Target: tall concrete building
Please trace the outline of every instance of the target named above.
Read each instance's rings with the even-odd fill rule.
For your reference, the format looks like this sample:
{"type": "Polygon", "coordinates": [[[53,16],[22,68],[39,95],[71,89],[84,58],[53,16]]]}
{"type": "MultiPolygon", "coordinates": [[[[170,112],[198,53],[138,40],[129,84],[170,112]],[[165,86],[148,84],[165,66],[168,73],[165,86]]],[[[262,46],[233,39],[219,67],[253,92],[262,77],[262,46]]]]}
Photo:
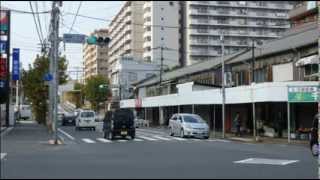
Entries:
{"type": "Polygon", "coordinates": [[[180,2],[174,1],[146,1],[143,6],[144,30],[143,38],[144,40],[143,46],[144,50],[143,57],[145,61],[152,62],[156,64],[161,64],[161,56],[163,59],[163,64],[167,67],[172,68],[172,67],[180,65],[180,54],[179,52],[180,46],[179,42],[180,34],[179,28],[180,24],[180,2]]]}
{"type": "MultiPolygon", "coordinates": [[[[101,46],[84,44],[83,50],[84,78],[85,82],[91,76],[100,74],[106,77],[107,77],[108,69],[108,47],[106,46],[103,47],[101,46]]],[[[96,30],[92,33],[90,34],[92,35],[100,37],[108,37],[108,30],[106,29],[99,29],[101,30],[96,30]]]]}
{"type": "Polygon", "coordinates": [[[220,40],[220,35],[223,31],[224,33],[225,54],[230,54],[248,48],[251,44],[251,39],[266,41],[280,37],[284,31],[290,28],[288,13],[292,8],[294,2],[284,1],[185,1],[182,3],[183,28],[183,51],[182,56],[186,61],[186,65],[190,65],[199,62],[212,59],[213,57],[220,56],[222,50],[220,40]]]}
{"type": "MultiPolygon", "coordinates": [[[[126,1],[124,5],[113,19],[109,26],[109,37],[111,38],[111,42],[109,44],[109,66],[113,66],[121,57],[132,57],[135,59],[142,59],[143,53],[143,7],[144,1],[126,1]]],[[[111,70],[109,70],[109,78],[111,73],[111,70]]]]}

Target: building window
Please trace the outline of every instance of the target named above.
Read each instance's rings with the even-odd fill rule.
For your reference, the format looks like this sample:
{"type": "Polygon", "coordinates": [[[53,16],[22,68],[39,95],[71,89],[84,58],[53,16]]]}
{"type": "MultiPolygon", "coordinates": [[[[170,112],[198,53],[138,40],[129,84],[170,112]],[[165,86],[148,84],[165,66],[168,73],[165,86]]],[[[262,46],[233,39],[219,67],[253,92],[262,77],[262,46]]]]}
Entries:
{"type": "Polygon", "coordinates": [[[138,80],[137,73],[131,72],[129,72],[129,80],[130,82],[134,82],[138,80]]]}
{"type": "Polygon", "coordinates": [[[161,18],[162,22],[164,19],[162,16],[161,18]]]}
{"type": "Polygon", "coordinates": [[[169,4],[170,6],[174,6],[174,2],[170,1],[169,4]]]}
{"type": "Polygon", "coordinates": [[[165,8],[161,8],[162,12],[164,9],[165,8]]]}
{"type": "Polygon", "coordinates": [[[164,39],[162,36],[161,38],[162,42],[164,39]]]}
{"type": "Polygon", "coordinates": [[[318,68],[319,68],[318,64],[308,64],[310,65],[306,65],[305,68],[305,76],[308,76],[318,73],[318,68]]]}

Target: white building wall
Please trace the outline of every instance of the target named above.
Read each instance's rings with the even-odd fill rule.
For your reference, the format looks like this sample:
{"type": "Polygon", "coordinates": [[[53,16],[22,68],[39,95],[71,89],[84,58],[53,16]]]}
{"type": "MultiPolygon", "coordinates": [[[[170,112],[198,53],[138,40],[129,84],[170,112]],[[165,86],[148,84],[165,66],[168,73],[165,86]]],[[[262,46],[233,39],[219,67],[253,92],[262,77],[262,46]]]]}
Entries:
{"type": "MultiPolygon", "coordinates": [[[[254,102],[288,102],[288,86],[317,86],[319,82],[273,82],[271,83],[264,83],[256,84],[252,86],[244,86],[226,89],[226,104],[236,104],[251,103],[253,98],[254,102]]],[[[186,83],[178,86],[178,94],[173,94],[161,96],[142,98],[142,107],[157,107],[166,106],[189,105],[195,104],[199,105],[218,104],[222,104],[222,95],[220,89],[216,89],[197,91],[189,91],[192,89],[193,83],[186,83]]],[[[135,106],[134,99],[127,100],[123,100],[121,108],[134,108],[135,106]]]]}

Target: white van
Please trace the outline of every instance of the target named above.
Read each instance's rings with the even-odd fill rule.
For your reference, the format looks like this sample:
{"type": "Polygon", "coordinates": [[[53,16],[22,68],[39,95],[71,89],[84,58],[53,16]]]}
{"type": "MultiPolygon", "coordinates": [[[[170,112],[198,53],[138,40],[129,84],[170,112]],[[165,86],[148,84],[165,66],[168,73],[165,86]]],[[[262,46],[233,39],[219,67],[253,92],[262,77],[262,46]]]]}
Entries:
{"type": "Polygon", "coordinates": [[[81,110],[76,118],[76,127],[75,125],[76,130],[78,130],[82,128],[89,128],[95,130],[96,128],[96,121],[95,123],[96,116],[94,111],[88,110],[81,110]]]}
{"type": "Polygon", "coordinates": [[[32,114],[31,113],[31,109],[30,105],[20,105],[19,112],[19,118],[25,120],[30,119],[32,114]]]}

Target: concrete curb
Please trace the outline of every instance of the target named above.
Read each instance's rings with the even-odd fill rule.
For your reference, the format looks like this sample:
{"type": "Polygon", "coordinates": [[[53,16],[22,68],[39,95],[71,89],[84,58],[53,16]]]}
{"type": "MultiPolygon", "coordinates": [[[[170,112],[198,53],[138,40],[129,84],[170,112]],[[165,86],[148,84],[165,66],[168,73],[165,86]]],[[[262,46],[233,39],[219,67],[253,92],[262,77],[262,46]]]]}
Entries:
{"type": "Polygon", "coordinates": [[[14,127],[6,127],[5,129],[1,130],[0,135],[2,137],[6,135],[11,131],[12,131],[14,127]]]}

